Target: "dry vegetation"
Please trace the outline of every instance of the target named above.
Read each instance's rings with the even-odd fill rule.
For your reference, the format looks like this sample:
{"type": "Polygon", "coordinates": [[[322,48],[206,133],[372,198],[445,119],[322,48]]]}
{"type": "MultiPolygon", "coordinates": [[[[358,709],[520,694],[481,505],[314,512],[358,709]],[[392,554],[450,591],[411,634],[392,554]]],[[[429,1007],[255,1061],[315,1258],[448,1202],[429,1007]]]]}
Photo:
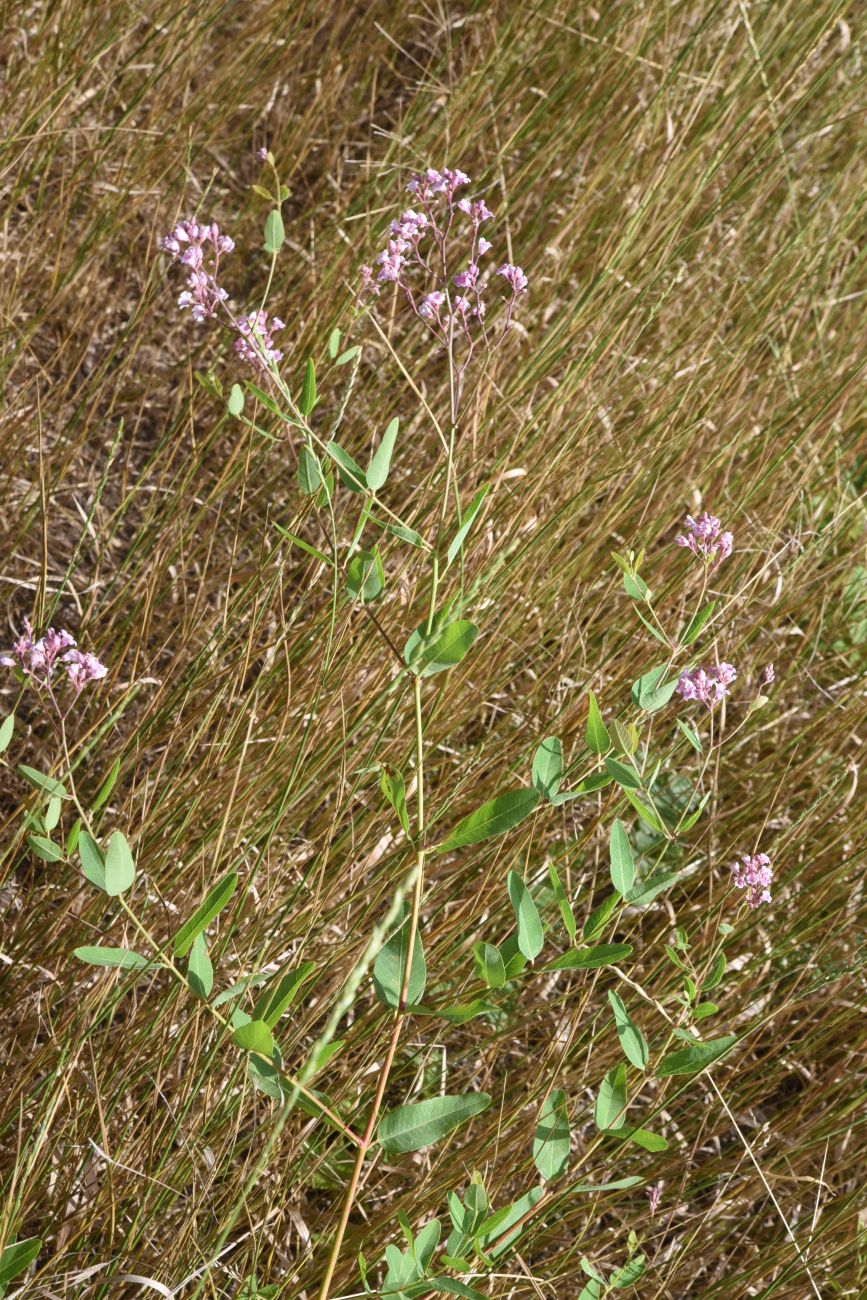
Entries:
{"type": "MultiPolygon", "coordinates": [[[[244,886],[211,935],[219,989],[262,967],[314,961],[317,980],[280,1028],[285,1061],[300,1066],[406,871],[407,847],[377,791],[376,763],[409,764],[413,713],[363,612],[340,599],[332,633],[331,577],[274,524],[322,547],[328,530],[295,485],[293,447],[253,436],[193,374],[236,378],[226,339],[179,319],[156,239],[175,217],[198,207],[236,237],[232,287],[242,300],[264,287],[256,146],[269,144],[292,191],[271,302],[287,322],[285,372],[295,386],[314,352],[326,411],[340,399],[323,344],[335,324],[365,351],[343,439],[362,458],[393,413],[403,420],[389,503],[419,526],[435,517],[442,457],[427,408],[444,410],[443,360],[399,313],[378,332],[352,301],[359,263],[375,251],[410,169],[428,163],[462,165],[488,189],[513,255],[532,277],[524,325],[471,392],[460,451],[461,493],[492,483],[483,521],[467,548],[466,590],[483,634],[464,664],[429,685],[428,801],[439,832],[527,769],[535,744],[555,731],[577,764],[591,686],[610,714],[628,711],[630,682],[659,655],[622,590],[608,552],[642,544],[659,610],[674,624],[696,593],[672,536],[685,511],[703,504],[725,517],[739,544],[717,586],[731,607],[714,629],[742,679],[727,725],[738,726],[762,664],[778,666],[772,701],[718,752],[708,814],[668,857],[682,879],[645,911],[622,915],[615,936],[636,945],[626,975],[663,1002],[680,986],[662,945],[681,924],[702,970],[724,919],[734,924],[713,1030],[743,1040],[709,1077],[648,1081],[639,1107],[670,1142],[661,1155],[596,1140],[592,1098],[619,1051],[606,1004],[611,971],[534,976],[509,986],[498,1015],[455,1026],[413,1018],[403,1037],[388,1097],[484,1088],[495,1102],[472,1126],[423,1154],[370,1161],[337,1276],[339,1295],[359,1293],[356,1251],[375,1268],[403,1210],[417,1227],[478,1167],[498,1205],[533,1185],[532,1135],[540,1100],[553,1083],[571,1099],[573,1182],[637,1174],[664,1187],[654,1219],[643,1186],[599,1196],[552,1183],[514,1252],[475,1285],[490,1297],[577,1297],[582,1254],[610,1269],[634,1228],[649,1260],[641,1298],[863,1296],[867,1283],[863,1218],[865,834],[857,767],[865,726],[864,154],[863,9],[834,1],[574,4],[161,3],[61,0],[7,8],[3,121],[3,643],[27,614],[71,627],[112,669],[78,714],[72,754],[80,787],[92,796],[118,756],[122,772],[101,824],[125,828],[139,860],[138,909],[165,940],[218,876],[235,865],[244,886]],[[775,904],[745,915],[728,892],[728,863],[761,839],[775,846],[775,904]]],[[[126,917],[65,866],[29,854],[21,811],[32,795],[14,764],[55,762],[51,732],[9,675],[1,688],[19,723],[3,787],[1,1239],[43,1238],[27,1296],[233,1296],[253,1272],[288,1298],[316,1296],[351,1154],[340,1138],[298,1109],[286,1113],[251,1086],[241,1056],[165,973],[125,974],[79,966],[70,954],[79,943],[136,941],[126,917]]],[[[508,869],[538,880],[551,957],[566,944],[543,873],[556,860],[582,920],[605,893],[608,829],[618,797],[611,790],[534,818],[506,839],[432,859],[423,924],[432,1000],[464,1002],[477,987],[470,946],[509,933],[508,869]]],[[[319,1081],[347,1116],[363,1114],[376,1080],[389,1022],[365,978],[338,1035],[348,1041],[319,1081]]],[[[385,550],[389,587],[378,616],[400,642],[423,615],[423,567],[396,542],[385,550]]],[[[652,1040],[666,1028],[659,1010],[632,991],[629,1001],[652,1040]]],[[[356,503],[338,497],[337,532],[351,537],[356,503]]],[[[652,724],[665,750],[673,746],[673,707],[652,724]]],[[[694,770],[682,744],[673,767],[694,770]]]]}

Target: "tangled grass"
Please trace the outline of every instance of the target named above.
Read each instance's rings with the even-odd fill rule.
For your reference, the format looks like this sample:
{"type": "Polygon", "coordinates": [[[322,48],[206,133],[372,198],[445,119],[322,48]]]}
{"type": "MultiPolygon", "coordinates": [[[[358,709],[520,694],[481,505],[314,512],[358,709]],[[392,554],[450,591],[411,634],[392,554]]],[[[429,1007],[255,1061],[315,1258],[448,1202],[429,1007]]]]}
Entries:
{"type": "MultiPolygon", "coordinates": [[[[621,1059],[606,999],[611,972],[540,974],[507,987],[493,1016],[451,1026],[414,1017],[401,1040],[388,1099],[483,1089],[494,1102],[470,1130],[418,1155],[370,1159],[336,1275],[339,1295],[359,1294],[358,1250],[374,1272],[403,1212],[416,1229],[479,1169],[497,1206],[533,1185],[532,1136],[541,1100],[554,1085],[570,1098],[575,1176],[593,1182],[639,1175],[643,1184],[605,1195],[548,1185],[516,1245],[477,1286],[489,1297],[578,1296],[582,1255],[610,1273],[634,1230],[647,1260],[641,1297],[862,1296],[867,1288],[864,1213],[864,818],[857,773],[866,720],[867,588],[863,366],[864,13],[841,2],[566,5],[389,6],[359,3],[122,3],[21,5],[7,34],[3,156],[4,642],[26,615],[78,628],[111,669],[76,714],[71,763],[91,799],[117,760],[120,773],[104,815],[134,842],[149,926],[169,937],[217,877],[235,867],[242,885],[211,937],[220,988],[256,970],[312,961],[316,977],[280,1029],[284,1060],[302,1062],[389,906],[406,866],[406,846],[376,787],[379,763],[407,768],[414,732],[388,657],[359,607],[334,599],[328,568],[285,534],[321,549],[328,536],[295,483],[295,448],[257,435],[224,413],[235,362],[217,334],[195,330],[175,312],[156,238],[179,215],[201,206],[250,250],[261,241],[258,146],[271,147],[291,192],[271,298],[282,314],[290,383],[337,325],[363,352],[344,437],[361,460],[392,414],[403,422],[389,504],[420,527],[436,519],[442,464],[434,418],[447,399],[442,355],[396,311],[371,320],[355,303],[358,267],[376,248],[408,172],[430,162],[466,166],[500,210],[500,237],[532,277],[520,330],[469,389],[460,449],[461,494],[491,485],[462,576],[483,631],[470,658],[429,687],[427,782],[436,835],[526,769],[537,742],[555,731],[577,763],[591,688],[614,714],[655,654],[609,555],[642,545],[659,615],[675,626],[696,594],[673,536],[686,509],[715,508],[739,542],[721,578],[717,650],[753,682],[770,659],[778,670],[770,702],[730,737],[708,772],[708,815],[665,858],[680,879],[646,909],[622,913],[615,937],[634,946],[625,993],[650,1037],[659,1037],[682,977],[663,949],[682,926],[696,971],[705,971],[729,922],[714,1032],[738,1034],[738,1050],[698,1077],[647,1081],[642,1104],[669,1142],[661,1154],[598,1140],[592,1109],[600,1078],[621,1059]],[[745,914],[727,888],[730,861],[771,837],[776,871],[773,906],[745,914]],[[662,1187],[652,1216],[644,1184],[662,1187]]],[[[126,919],[67,868],[31,855],[22,811],[33,799],[15,764],[51,765],[53,734],[10,676],[2,695],[18,721],[2,804],[2,1057],[0,1242],[40,1237],[37,1262],[10,1286],[29,1296],[237,1296],[253,1275],[285,1297],[316,1297],[353,1152],[315,1118],[264,1097],[206,1014],[160,971],[114,975],[75,963],[78,943],[135,941],[126,919]]],[[[459,1003],[476,987],[471,945],[513,926],[504,880],[512,868],[533,882],[553,947],[566,946],[544,868],[555,862],[582,923],[606,892],[608,827],[618,796],[609,789],[529,821],[507,839],[431,860],[422,929],[431,985],[459,1003]]],[[[363,1114],[381,1069],[386,1018],[364,979],[345,1014],[323,1086],[343,1114],[363,1114]]],[[[394,543],[380,618],[399,641],[426,613],[422,570],[394,543]]],[[[237,257],[238,291],[262,295],[264,263],[237,257]]],[[[340,390],[327,364],[320,378],[323,411],[336,407],[340,390]]],[[[353,501],[337,497],[336,531],[351,538],[353,501]]],[[[731,702],[729,731],[745,722],[746,704],[731,702]]]]}

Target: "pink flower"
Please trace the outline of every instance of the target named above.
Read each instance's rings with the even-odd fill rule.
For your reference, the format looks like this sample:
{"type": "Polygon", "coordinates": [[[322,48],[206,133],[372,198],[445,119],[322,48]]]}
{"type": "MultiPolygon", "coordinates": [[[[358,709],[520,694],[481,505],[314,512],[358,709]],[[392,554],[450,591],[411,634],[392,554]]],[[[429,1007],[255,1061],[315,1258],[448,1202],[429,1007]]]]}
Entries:
{"type": "Polygon", "coordinates": [[[728,688],[737,676],[735,667],[725,662],[706,669],[699,668],[681,673],[676,690],[685,700],[701,702],[711,710],[728,695],[728,688]]]}
{"type": "Polygon", "coordinates": [[[457,287],[475,289],[477,285],[479,272],[479,267],[475,263],[470,262],[466,270],[458,273],[453,277],[454,283],[457,287]]]}
{"type": "Polygon", "coordinates": [[[687,514],[686,521],[687,534],[676,536],[676,545],[689,549],[706,563],[719,563],[731,554],[734,542],[733,533],[723,532],[721,520],[705,512],[696,519],[687,514]]]}
{"type": "Polygon", "coordinates": [[[273,317],[269,324],[266,312],[261,309],[250,315],[240,316],[236,323],[239,335],[234,344],[235,352],[256,371],[263,374],[283,358],[283,352],[274,345],[272,334],[284,327],[284,323],[278,317],[273,317]]]}
{"type": "Polygon", "coordinates": [[[418,314],[428,320],[437,318],[445,301],[445,294],[441,291],[433,291],[422,299],[418,309],[418,314]]]}
{"type": "Polygon", "coordinates": [[[513,298],[527,291],[528,285],[528,280],[521,267],[506,263],[498,268],[497,274],[504,277],[512,288],[513,294],[513,298]]]}
{"type": "Polygon", "coordinates": [[[773,871],[770,858],[763,853],[752,855],[741,855],[741,859],[732,865],[733,882],[736,887],[747,891],[747,902],[751,908],[756,908],[762,903],[771,903],[770,887],[773,879],[773,871]]]}
{"type": "Polygon", "coordinates": [[[480,237],[478,243],[478,252],[480,256],[488,252],[492,246],[491,242],[484,237],[480,237]]]}
{"type": "Polygon", "coordinates": [[[763,670],[761,677],[762,685],[769,686],[775,682],[775,672],[773,663],[769,662],[763,670]]]}
{"type": "Polygon", "coordinates": [[[494,214],[488,209],[484,200],[472,201],[465,198],[458,201],[457,206],[459,210],[471,218],[475,226],[479,225],[484,221],[492,218],[494,214]]]}
{"type": "Polygon", "coordinates": [[[269,151],[267,147],[263,146],[256,150],[256,159],[261,163],[267,162],[269,151]]]}
{"type": "Polygon", "coordinates": [[[655,1215],[661,1199],[662,1187],[662,1183],[656,1183],[649,1186],[646,1190],[649,1203],[649,1208],[651,1216],[655,1215]]]}
{"type": "Polygon", "coordinates": [[[229,236],[221,235],[216,223],[200,224],[193,220],[186,220],[177,224],[162,242],[163,249],[190,270],[186,289],[179,295],[178,304],[182,310],[189,308],[193,319],[200,323],[216,316],[220,305],[228,298],[227,292],[218,285],[217,278],[220,256],[234,251],[234,242],[229,236]]]}
{"type": "Polygon", "coordinates": [[[24,620],[25,633],[14,642],[11,653],[0,656],[0,664],[9,667],[16,667],[39,688],[49,688],[53,686],[57,669],[64,671],[75,689],[76,698],[87,681],[98,680],[106,676],[108,670],[94,655],[77,650],[75,640],[68,631],[48,628],[41,638],[34,639],[30,621],[24,620]]]}

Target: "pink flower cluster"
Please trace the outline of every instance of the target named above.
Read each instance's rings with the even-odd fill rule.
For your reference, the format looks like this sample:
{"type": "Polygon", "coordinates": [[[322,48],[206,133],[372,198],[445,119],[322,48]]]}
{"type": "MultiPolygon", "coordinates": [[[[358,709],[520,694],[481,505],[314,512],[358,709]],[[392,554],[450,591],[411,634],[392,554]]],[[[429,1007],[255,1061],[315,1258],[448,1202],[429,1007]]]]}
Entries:
{"type": "Polygon", "coordinates": [[[0,665],[18,668],[38,686],[52,689],[54,670],[59,669],[65,672],[74,689],[76,698],[88,682],[103,679],[107,673],[107,668],[94,655],[77,650],[74,638],[67,632],[48,628],[41,638],[34,639],[32,625],[25,618],[24,633],[13,645],[11,653],[0,655],[0,665]]]}
{"type": "Polygon", "coordinates": [[[217,315],[219,305],[227,300],[229,294],[217,284],[220,255],[234,250],[234,243],[229,236],[221,235],[216,223],[200,224],[191,219],[178,223],[163,240],[163,248],[174,259],[190,269],[186,288],[179,296],[178,304],[182,309],[189,308],[193,319],[200,323],[217,315]]]}
{"type": "Polygon", "coordinates": [[[685,516],[686,533],[676,537],[675,541],[677,545],[689,549],[706,564],[719,563],[731,554],[734,542],[733,533],[722,530],[721,521],[716,517],[705,512],[695,519],[690,515],[685,516]]]}
{"type": "Polygon", "coordinates": [[[747,901],[752,909],[763,903],[771,903],[770,888],[773,876],[770,858],[763,853],[753,855],[741,855],[740,860],[734,863],[731,868],[734,886],[747,891],[747,901]]]}
{"type": "Polygon", "coordinates": [[[681,673],[676,690],[686,700],[699,701],[712,710],[729,693],[728,688],[737,676],[735,668],[730,664],[724,662],[713,666],[708,669],[699,668],[681,673]]]}
{"type": "Polygon", "coordinates": [[[481,226],[494,216],[483,199],[456,198],[457,191],[471,180],[461,169],[428,170],[413,176],[407,187],[415,204],[391,223],[387,246],[376,258],[377,271],[370,265],[361,266],[362,287],[376,295],[384,283],[394,283],[401,289],[411,309],[443,343],[462,338],[468,350],[460,369],[464,370],[479,333],[489,348],[498,345],[509,326],[517,298],[528,290],[528,278],[520,267],[505,262],[497,271],[510,289],[504,320],[496,340],[490,339],[486,326],[487,304],[484,297],[491,273],[482,270],[480,259],[491,249],[491,242],[481,234],[481,226]]]}
{"type": "Polygon", "coordinates": [[[268,369],[282,359],[284,353],[273,344],[272,333],[284,328],[284,322],[277,317],[273,317],[269,325],[266,312],[261,309],[250,315],[242,315],[235,322],[239,335],[234,344],[235,352],[255,370],[261,373],[267,373],[268,369]]]}

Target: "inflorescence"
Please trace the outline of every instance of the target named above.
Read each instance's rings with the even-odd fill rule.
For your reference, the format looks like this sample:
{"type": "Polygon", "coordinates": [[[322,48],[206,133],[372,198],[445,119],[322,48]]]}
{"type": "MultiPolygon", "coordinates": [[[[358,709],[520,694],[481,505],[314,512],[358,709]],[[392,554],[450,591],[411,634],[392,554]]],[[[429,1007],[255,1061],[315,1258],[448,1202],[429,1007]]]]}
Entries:
{"type": "Polygon", "coordinates": [[[675,541],[678,546],[690,549],[694,555],[708,565],[719,563],[730,555],[733,549],[734,539],[732,532],[723,531],[721,521],[716,517],[705,512],[696,519],[687,514],[685,522],[686,532],[676,537],[675,541]]]}
{"type": "Polygon", "coordinates": [[[685,700],[698,701],[712,709],[728,695],[728,688],[737,676],[735,668],[730,664],[723,662],[707,669],[701,668],[684,671],[679,678],[676,690],[685,700]]]}
{"type": "Polygon", "coordinates": [[[482,225],[494,216],[483,199],[457,198],[457,191],[470,183],[470,177],[459,169],[428,170],[413,176],[407,187],[415,204],[391,222],[389,243],[375,260],[378,271],[368,264],[361,267],[362,288],[375,295],[380,293],[383,284],[394,283],[402,292],[411,309],[443,344],[462,339],[467,348],[458,368],[463,371],[480,336],[488,350],[498,346],[508,330],[517,299],[528,290],[528,279],[521,267],[504,262],[495,273],[504,280],[509,290],[504,316],[493,336],[486,323],[488,305],[485,295],[491,281],[491,271],[482,269],[480,259],[491,250],[492,244],[481,232],[482,225]]]}
{"type": "Polygon", "coordinates": [[[774,876],[770,858],[764,852],[753,855],[741,855],[740,860],[734,863],[731,868],[734,886],[747,891],[747,902],[751,908],[757,908],[761,903],[771,903],[770,887],[774,876]]]}
{"type": "Polygon", "coordinates": [[[107,668],[92,654],[77,650],[75,640],[67,631],[48,628],[40,638],[34,639],[32,627],[28,619],[24,619],[24,632],[13,645],[10,653],[0,655],[0,664],[18,669],[38,687],[52,693],[58,671],[64,672],[74,688],[76,699],[88,682],[99,680],[106,676],[107,668]]]}

